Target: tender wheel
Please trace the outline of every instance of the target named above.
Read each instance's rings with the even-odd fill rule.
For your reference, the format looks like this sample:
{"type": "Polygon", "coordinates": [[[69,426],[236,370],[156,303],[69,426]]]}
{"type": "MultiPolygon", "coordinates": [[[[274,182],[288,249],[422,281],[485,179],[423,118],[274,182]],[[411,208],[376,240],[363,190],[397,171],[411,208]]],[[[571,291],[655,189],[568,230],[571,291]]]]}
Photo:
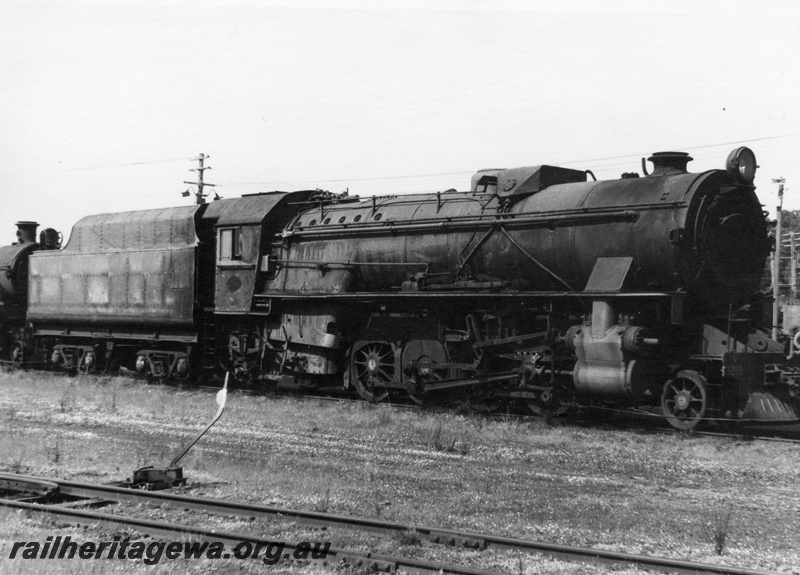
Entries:
{"type": "Polygon", "coordinates": [[[175,361],[174,375],[177,380],[182,383],[193,380],[194,378],[194,369],[189,357],[180,357],[175,361]]]}
{"type": "Polygon", "coordinates": [[[677,429],[684,430],[694,429],[701,421],[705,415],[707,407],[706,379],[698,373],[692,370],[679,371],[676,376],[665,383],[661,401],[663,413],[670,424],[677,429]]]}
{"type": "Polygon", "coordinates": [[[394,349],[390,344],[382,342],[371,342],[360,347],[353,353],[352,362],[353,382],[360,396],[367,401],[376,402],[382,401],[388,397],[388,391],[386,384],[393,382],[396,374],[395,357],[394,349]]]}
{"type": "Polygon", "coordinates": [[[85,351],[79,358],[78,372],[84,374],[89,374],[93,373],[97,371],[97,363],[98,359],[95,351],[85,351]]]}

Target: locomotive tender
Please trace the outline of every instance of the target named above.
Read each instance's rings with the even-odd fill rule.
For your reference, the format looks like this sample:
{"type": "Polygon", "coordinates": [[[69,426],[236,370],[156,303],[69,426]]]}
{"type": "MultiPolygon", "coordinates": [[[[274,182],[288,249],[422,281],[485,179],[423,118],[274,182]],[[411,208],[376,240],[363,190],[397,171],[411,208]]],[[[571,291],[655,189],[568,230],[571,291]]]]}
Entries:
{"type": "Polygon", "coordinates": [[[470,191],[362,199],[320,191],[272,192],[192,206],[90,216],[80,219],[62,250],[54,230],[44,230],[36,244],[34,222],[20,222],[17,243],[0,249],[0,352],[6,361],[83,372],[127,370],[160,380],[196,380],[227,369],[249,386],[347,387],[373,402],[400,395],[421,402],[426,395],[458,394],[484,404],[513,400],[541,411],[590,402],[661,411],[673,426],[687,430],[705,419],[787,422],[799,419],[800,361],[756,327],[757,292],[771,244],[768,222],[754,191],[755,155],[740,147],[729,155],[726,169],[687,173],[688,153],[656,152],[651,174],[625,173],[619,180],[589,181],[590,172],[544,165],[475,173],[470,191]]]}

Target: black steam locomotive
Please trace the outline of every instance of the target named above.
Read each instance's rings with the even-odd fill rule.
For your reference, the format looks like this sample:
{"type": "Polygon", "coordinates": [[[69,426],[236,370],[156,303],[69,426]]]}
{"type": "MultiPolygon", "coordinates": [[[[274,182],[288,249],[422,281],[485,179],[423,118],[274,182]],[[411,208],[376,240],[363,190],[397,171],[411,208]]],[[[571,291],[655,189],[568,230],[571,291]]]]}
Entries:
{"type": "Polygon", "coordinates": [[[53,229],[44,230],[36,244],[35,224],[21,221],[17,243],[0,249],[0,352],[7,362],[83,372],[128,370],[158,380],[197,380],[227,369],[245,385],[308,388],[343,386],[374,402],[398,395],[420,402],[428,395],[457,394],[485,406],[511,401],[528,404],[535,411],[562,409],[568,405],[598,403],[660,411],[676,428],[692,428],[705,419],[796,421],[800,410],[800,362],[757,327],[761,307],[756,294],[771,246],[768,221],[754,192],[755,156],[741,147],[729,155],[726,169],[687,173],[688,154],[677,152],[654,153],[651,174],[625,173],[620,180],[595,181],[590,172],[545,165],[477,172],[469,191],[361,199],[316,190],[256,194],[194,206],[89,216],[77,222],[63,250],[53,229]]]}

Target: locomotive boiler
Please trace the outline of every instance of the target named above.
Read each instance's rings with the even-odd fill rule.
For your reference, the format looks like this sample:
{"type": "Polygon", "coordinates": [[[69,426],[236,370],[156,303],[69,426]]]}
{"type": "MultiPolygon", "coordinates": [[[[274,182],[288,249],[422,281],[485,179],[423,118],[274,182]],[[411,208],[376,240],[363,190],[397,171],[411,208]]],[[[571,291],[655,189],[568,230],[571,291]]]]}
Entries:
{"type": "Polygon", "coordinates": [[[754,191],[755,157],[747,147],[732,151],[724,169],[689,174],[687,153],[653,153],[651,174],[625,173],[619,180],[595,181],[590,172],[545,165],[477,172],[468,191],[361,199],[319,191],[257,194],[193,207],[91,216],[77,224],[65,249],[29,253],[26,328],[10,336],[27,360],[73,370],[125,369],[158,379],[208,377],[216,370],[232,370],[241,383],[254,386],[347,387],[371,402],[399,396],[420,402],[431,396],[454,396],[489,408],[509,402],[525,403],[537,412],[595,403],[661,412],[674,427],[690,428],[707,419],[793,421],[798,418],[798,360],[756,326],[760,301],[756,295],[770,248],[768,222],[754,191]]]}

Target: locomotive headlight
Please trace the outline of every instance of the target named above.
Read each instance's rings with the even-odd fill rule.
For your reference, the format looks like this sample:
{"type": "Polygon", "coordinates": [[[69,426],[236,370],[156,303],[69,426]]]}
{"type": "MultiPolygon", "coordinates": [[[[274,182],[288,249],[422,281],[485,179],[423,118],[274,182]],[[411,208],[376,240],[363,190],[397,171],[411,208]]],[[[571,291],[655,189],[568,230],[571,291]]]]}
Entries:
{"type": "Polygon", "coordinates": [[[728,156],[726,162],[726,170],[743,182],[748,184],[752,184],[754,180],[757,167],[756,159],[754,153],[748,147],[741,147],[732,151],[728,156]]]}

